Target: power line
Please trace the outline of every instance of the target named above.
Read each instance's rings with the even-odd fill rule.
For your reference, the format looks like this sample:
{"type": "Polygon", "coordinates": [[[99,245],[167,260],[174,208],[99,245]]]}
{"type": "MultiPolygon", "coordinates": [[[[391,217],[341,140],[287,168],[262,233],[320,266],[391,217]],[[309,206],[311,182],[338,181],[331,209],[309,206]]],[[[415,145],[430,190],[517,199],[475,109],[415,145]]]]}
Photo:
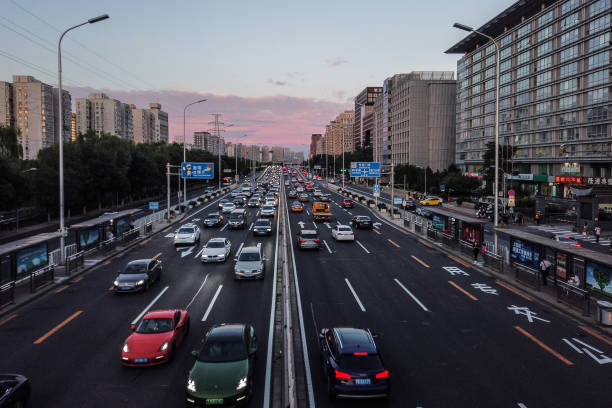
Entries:
{"type": "MultiPolygon", "coordinates": [[[[19,57],[2,50],[0,50],[0,55],[19,64],[23,65],[44,75],[52,79],[57,79],[57,73],[50,71],[45,68],[30,62],[19,57]]],[[[85,87],[85,85],[78,83],[73,80],[69,79],[68,81],[68,85],[81,87],[85,87]]]]}

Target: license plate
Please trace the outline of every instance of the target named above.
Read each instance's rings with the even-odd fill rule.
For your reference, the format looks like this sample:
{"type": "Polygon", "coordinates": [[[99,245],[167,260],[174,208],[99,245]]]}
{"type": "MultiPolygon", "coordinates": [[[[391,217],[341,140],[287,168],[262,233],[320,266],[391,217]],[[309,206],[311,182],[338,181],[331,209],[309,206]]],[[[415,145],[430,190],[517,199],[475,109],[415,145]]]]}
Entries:
{"type": "Polygon", "coordinates": [[[148,363],[148,358],[136,358],[135,360],[134,358],[134,363],[148,363]]]}
{"type": "Polygon", "coordinates": [[[252,277],[252,273],[245,273],[245,277],[252,277]]]}
{"type": "Polygon", "coordinates": [[[132,288],[129,286],[125,286],[120,289],[124,290],[129,290],[132,288]]]}
{"type": "Polygon", "coordinates": [[[222,405],[224,400],[222,399],[206,399],[206,405],[222,405]]]}
{"type": "Polygon", "coordinates": [[[363,379],[358,379],[360,378],[356,379],[355,380],[355,384],[358,385],[369,385],[371,384],[371,380],[369,378],[363,379]]]}

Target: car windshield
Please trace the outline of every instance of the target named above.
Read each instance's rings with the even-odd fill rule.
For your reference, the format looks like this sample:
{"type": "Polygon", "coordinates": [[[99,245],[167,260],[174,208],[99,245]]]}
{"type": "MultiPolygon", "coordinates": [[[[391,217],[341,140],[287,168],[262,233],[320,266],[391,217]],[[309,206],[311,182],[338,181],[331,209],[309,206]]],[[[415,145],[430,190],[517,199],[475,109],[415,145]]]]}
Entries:
{"type": "Polygon", "coordinates": [[[222,248],[225,246],[223,241],[209,241],[206,246],[208,248],[222,248]]]}
{"type": "Polygon", "coordinates": [[[255,252],[243,252],[240,254],[239,261],[260,261],[260,257],[259,253],[255,252]]]}
{"type": "Polygon", "coordinates": [[[301,203],[297,202],[293,202],[293,204],[291,204],[295,207],[301,207],[301,203]]]}
{"type": "Polygon", "coordinates": [[[316,233],[302,233],[301,236],[302,238],[309,239],[316,239],[318,237],[316,233]]]}
{"type": "Polygon", "coordinates": [[[352,229],[349,227],[339,227],[338,230],[344,232],[352,232],[352,229]]]}
{"type": "Polygon", "coordinates": [[[147,265],[144,263],[138,263],[134,264],[128,264],[125,268],[123,272],[125,274],[141,274],[146,272],[147,270],[147,265]]]}
{"type": "Polygon", "coordinates": [[[202,362],[227,362],[243,360],[247,358],[247,352],[244,343],[240,341],[230,341],[226,340],[209,339],[205,343],[197,359],[202,362]]]}
{"type": "Polygon", "coordinates": [[[218,214],[209,214],[207,217],[207,219],[214,220],[218,218],[219,217],[218,214]]]}
{"type": "Polygon", "coordinates": [[[240,220],[243,218],[242,214],[231,214],[230,217],[230,219],[235,221],[240,220]]]}
{"type": "Polygon", "coordinates": [[[178,233],[181,234],[193,234],[194,232],[194,228],[190,227],[183,227],[179,229],[178,233]]]}
{"type": "Polygon", "coordinates": [[[274,208],[271,206],[266,206],[268,205],[264,206],[263,205],[262,210],[266,211],[271,210],[274,208]]]}
{"type": "Polygon", "coordinates": [[[173,324],[172,319],[168,318],[151,318],[142,320],[136,329],[136,332],[139,333],[149,334],[156,333],[168,332],[172,330],[173,324]]]}
{"type": "Polygon", "coordinates": [[[270,223],[266,221],[259,221],[255,223],[255,226],[262,226],[266,227],[270,226],[270,223]]]}
{"type": "Polygon", "coordinates": [[[573,243],[577,242],[577,241],[570,237],[566,236],[559,236],[557,237],[559,242],[564,242],[573,243]]]}
{"type": "Polygon", "coordinates": [[[370,218],[366,216],[362,216],[364,217],[358,217],[358,220],[361,221],[370,221],[370,218]]]}
{"type": "Polygon", "coordinates": [[[383,369],[382,362],[381,363],[379,356],[375,354],[361,355],[355,355],[352,354],[348,355],[341,355],[340,367],[351,370],[358,370],[383,369]]]}

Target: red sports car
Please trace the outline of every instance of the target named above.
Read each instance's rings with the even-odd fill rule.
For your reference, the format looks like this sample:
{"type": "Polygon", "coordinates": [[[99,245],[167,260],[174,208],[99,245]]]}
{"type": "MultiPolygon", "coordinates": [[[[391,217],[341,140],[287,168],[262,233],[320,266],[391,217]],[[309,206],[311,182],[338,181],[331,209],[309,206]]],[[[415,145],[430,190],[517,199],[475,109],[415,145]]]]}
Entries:
{"type": "Polygon", "coordinates": [[[182,342],[189,332],[190,320],[187,310],[172,309],[170,310],[160,310],[148,312],[137,325],[131,325],[133,332],[126,340],[121,352],[121,364],[125,366],[151,366],[165,363],[171,360],[178,345],[182,342]]]}
{"type": "Polygon", "coordinates": [[[353,208],[354,206],[354,201],[353,201],[349,199],[344,199],[342,203],[342,207],[345,208],[353,208]]]}

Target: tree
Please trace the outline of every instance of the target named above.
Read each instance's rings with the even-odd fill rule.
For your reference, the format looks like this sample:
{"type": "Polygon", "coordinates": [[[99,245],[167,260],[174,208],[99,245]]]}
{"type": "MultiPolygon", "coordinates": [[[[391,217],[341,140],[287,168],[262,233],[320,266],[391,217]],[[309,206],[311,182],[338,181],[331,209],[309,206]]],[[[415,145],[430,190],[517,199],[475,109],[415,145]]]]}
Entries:
{"type": "Polygon", "coordinates": [[[14,128],[4,127],[0,126],[0,210],[9,210],[20,207],[27,199],[27,192],[28,188],[21,164],[22,150],[18,140],[18,130],[14,128]]]}
{"type": "Polygon", "coordinates": [[[605,287],[607,287],[610,283],[610,272],[606,271],[602,271],[598,268],[593,269],[593,276],[597,283],[601,291],[603,292],[605,287]]]}

